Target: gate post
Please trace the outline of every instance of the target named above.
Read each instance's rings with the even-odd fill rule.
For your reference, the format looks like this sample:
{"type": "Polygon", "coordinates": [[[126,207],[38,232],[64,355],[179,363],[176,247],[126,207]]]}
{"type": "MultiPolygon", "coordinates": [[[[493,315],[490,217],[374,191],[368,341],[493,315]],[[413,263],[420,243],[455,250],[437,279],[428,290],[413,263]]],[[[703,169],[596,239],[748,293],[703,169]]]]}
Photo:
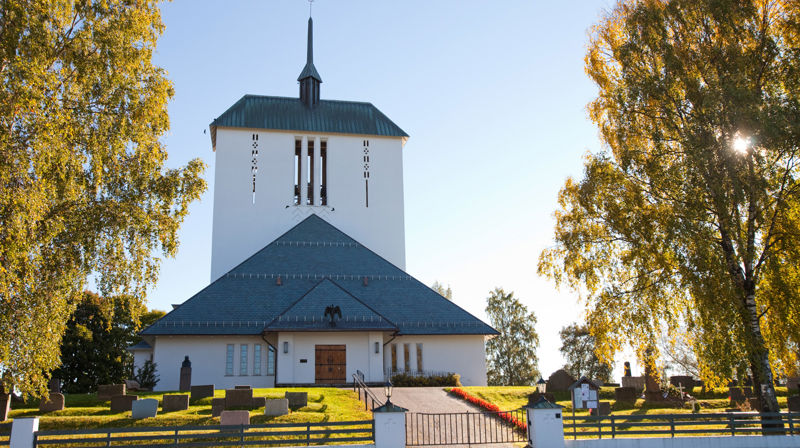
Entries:
{"type": "Polygon", "coordinates": [[[535,403],[526,405],[527,419],[527,447],[531,448],[565,448],[564,438],[562,411],[562,406],[550,402],[542,397],[535,403]]]}
{"type": "Polygon", "coordinates": [[[376,448],[406,448],[406,415],[407,409],[395,405],[387,400],[387,403],[373,410],[374,424],[374,435],[376,448]]]}
{"type": "Polygon", "coordinates": [[[13,420],[10,440],[10,448],[34,448],[35,444],[35,434],[38,430],[39,426],[39,420],[38,416],[33,418],[16,418],[13,420]]]}

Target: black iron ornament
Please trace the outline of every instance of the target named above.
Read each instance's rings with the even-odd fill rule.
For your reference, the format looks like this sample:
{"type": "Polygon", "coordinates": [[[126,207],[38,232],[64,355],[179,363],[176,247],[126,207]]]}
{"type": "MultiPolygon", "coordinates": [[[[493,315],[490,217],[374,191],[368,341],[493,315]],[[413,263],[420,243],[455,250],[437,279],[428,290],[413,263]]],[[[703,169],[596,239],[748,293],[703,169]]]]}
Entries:
{"type": "Polygon", "coordinates": [[[253,205],[255,202],[256,184],[256,180],[258,169],[258,140],[259,134],[252,134],[251,164],[252,186],[252,195],[253,205]]]}
{"type": "Polygon", "coordinates": [[[338,316],[338,320],[342,318],[342,313],[340,307],[335,305],[331,305],[325,308],[324,317],[329,317],[329,323],[331,327],[336,327],[336,321],[335,316],[338,316]]]}

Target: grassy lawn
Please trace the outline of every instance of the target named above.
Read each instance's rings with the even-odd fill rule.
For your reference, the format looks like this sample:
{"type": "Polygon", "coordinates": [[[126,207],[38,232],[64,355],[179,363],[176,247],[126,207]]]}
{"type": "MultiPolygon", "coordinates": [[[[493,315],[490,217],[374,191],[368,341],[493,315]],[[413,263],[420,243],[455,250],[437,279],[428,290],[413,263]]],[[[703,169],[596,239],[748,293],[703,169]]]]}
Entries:
{"type": "MultiPolygon", "coordinates": [[[[211,397],[190,403],[189,410],[161,414],[161,407],[156,418],[137,420],[130,419],[130,411],[111,414],[109,401],[102,402],[97,399],[95,394],[66,394],[65,399],[65,410],[41,415],[38,409],[38,402],[23,404],[13,403],[10,418],[39,416],[41,430],[57,429],[146,426],[186,426],[219,424],[219,418],[211,418],[211,397]]],[[[250,412],[252,424],[299,422],[318,422],[367,420],[372,418],[371,412],[365,411],[363,405],[352,390],[331,388],[284,388],[279,389],[254,389],[254,397],[283,398],[285,391],[308,391],[308,405],[279,417],[265,417],[263,407],[250,412]]],[[[154,398],[161,401],[164,394],[176,394],[180,392],[133,392],[141,398],[154,398]]],[[[224,398],[225,390],[216,390],[214,398],[224,398]]]]}

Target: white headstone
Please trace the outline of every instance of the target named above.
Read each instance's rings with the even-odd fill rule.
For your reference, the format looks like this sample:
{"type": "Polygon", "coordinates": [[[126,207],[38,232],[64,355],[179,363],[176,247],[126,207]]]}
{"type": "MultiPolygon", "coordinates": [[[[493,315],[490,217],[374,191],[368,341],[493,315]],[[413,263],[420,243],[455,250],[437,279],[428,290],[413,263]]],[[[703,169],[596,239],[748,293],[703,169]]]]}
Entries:
{"type": "Polygon", "coordinates": [[[155,417],[157,415],[158,405],[158,399],[144,399],[133,401],[131,405],[131,417],[134,419],[139,419],[155,417]]]}

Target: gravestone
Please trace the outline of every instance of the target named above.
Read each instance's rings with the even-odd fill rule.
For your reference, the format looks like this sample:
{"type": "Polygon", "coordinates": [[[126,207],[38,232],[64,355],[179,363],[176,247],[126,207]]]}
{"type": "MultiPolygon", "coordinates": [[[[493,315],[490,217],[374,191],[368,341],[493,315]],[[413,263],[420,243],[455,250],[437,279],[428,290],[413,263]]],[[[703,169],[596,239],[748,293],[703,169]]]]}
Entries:
{"type": "Polygon", "coordinates": [[[307,406],[308,400],[308,392],[285,392],[285,397],[288,401],[289,407],[293,409],[301,408],[307,406]]]}
{"type": "Polygon", "coordinates": [[[158,404],[158,399],[149,398],[148,399],[136,400],[131,403],[131,419],[138,419],[151,418],[157,416],[158,404]]]}
{"type": "Polygon", "coordinates": [[[110,385],[102,385],[98,386],[97,394],[97,398],[101,401],[107,401],[112,399],[112,397],[122,395],[126,395],[126,384],[112,384],[110,385]]]}
{"type": "Polygon", "coordinates": [[[138,397],[133,395],[117,395],[111,398],[110,409],[112,413],[116,413],[128,411],[131,411],[133,402],[138,400],[138,397]]]}
{"type": "Polygon", "coordinates": [[[289,411],[289,403],[288,399],[284,398],[285,399],[274,399],[266,400],[265,407],[264,416],[278,416],[287,415],[289,411]]]}
{"type": "Polygon", "coordinates": [[[752,395],[749,387],[742,387],[744,388],[736,387],[730,387],[729,390],[730,405],[733,406],[739,405],[745,402],[752,395]]]}
{"type": "Polygon", "coordinates": [[[761,411],[761,407],[760,400],[756,397],[748,397],[747,401],[748,401],[749,406],[752,411],[761,411]]]}
{"type": "Polygon", "coordinates": [[[615,389],[615,397],[616,401],[627,402],[635,402],[638,397],[638,394],[635,388],[631,387],[620,387],[615,389]]]}
{"type": "Polygon", "coordinates": [[[791,396],[787,398],[788,410],[791,412],[800,412],[800,395],[794,395],[796,396],[791,396]]]}
{"type": "Polygon", "coordinates": [[[791,391],[796,390],[798,390],[800,382],[800,377],[792,376],[794,377],[788,377],[787,380],[787,389],[791,391]]]}
{"type": "Polygon", "coordinates": [[[64,410],[64,395],[60,393],[51,392],[48,398],[43,398],[40,402],[39,411],[44,413],[47,412],[61,411],[64,410]]]}
{"type": "Polygon", "coordinates": [[[191,367],[191,363],[188,356],[185,357],[180,370],[179,385],[179,391],[189,391],[191,386],[191,374],[192,370],[191,367]]]}
{"type": "Polygon", "coordinates": [[[54,393],[59,393],[62,391],[60,390],[61,384],[61,380],[57,378],[51,378],[49,382],[48,389],[49,387],[49,392],[54,393]]]}
{"type": "Polygon", "coordinates": [[[596,409],[591,409],[590,415],[595,416],[601,416],[610,415],[611,411],[611,406],[610,402],[606,402],[600,401],[596,409]]]}
{"type": "Polygon", "coordinates": [[[212,398],[211,413],[212,417],[216,417],[220,416],[225,409],[225,405],[226,399],[224,398],[212,398]]]}
{"type": "Polygon", "coordinates": [[[189,394],[182,394],[180,395],[164,395],[162,402],[162,412],[172,412],[176,411],[187,410],[189,406],[189,394]]]}
{"type": "Polygon", "coordinates": [[[576,379],[563,369],[560,369],[555,372],[549,376],[547,383],[547,390],[551,392],[562,391],[567,391],[572,384],[576,382],[576,379]]]}
{"type": "Polygon", "coordinates": [[[190,390],[191,396],[192,401],[208,397],[213,397],[215,389],[214,390],[214,385],[200,385],[196,386],[191,386],[190,390]]]}
{"type": "Polygon", "coordinates": [[[141,389],[141,387],[138,381],[134,380],[125,380],[125,383],[127,391],[137,391],[141,389]]]}
{"type": "Polygon", "coordinates": [[[2,393],[2,389],[0,387],[0,421],[6,421],[10,412],[11,398],[10,394],[6,394],[2,393]]]}
{"type": "Polygon", "coordinates": [[[247,385],[235,385],[234,389],[241,390],[247,390],[251,389],[251,386],[247,385]]]}
{"type": "Polygon", "coordinates": [[[237,407],[243,407],[250,408],[253,403],[253,389],[227,389],[225,392],[225,405],[226,409],[229,409],[237,407]]]}
{"type": "Polygon", "coordinates": [[[631,377],[631,369],[630,362],[626,361],[625,363],[624,361],[624,376],[627,377],[631,377]]]}
{"type": "Polygon", "coordinates": [[[224,426],[235,425],[250,425],[250,415],[249,411],[243,410],[235,410],[227,411],[227,410],[222,412],[220,416],[220,425],[224,426]]]}
{"type": "Polygon", "coordinates": [[[640,376],[632,377],[628,377],[624,376],[622,379],[622,388],[629,387],[633,388],[637,391],[640,392],[644,390],[645,386],[645,381],[644,377],[640,376]]]}
{"type": "Polygon", "coordinates": [[[252,409],[257,409],[265,406],[266,401],[266,397],[253,397],[252,409]]]}
{"type": "Polygon", "coordinates": [[[687,392],[687,393],[691,393],[693,388],[695,387],[695,382],[692,376],[683,375],[681,376],[671,376],[669,380],[671,385],[676,387],[683,386],[687,392]]]}

